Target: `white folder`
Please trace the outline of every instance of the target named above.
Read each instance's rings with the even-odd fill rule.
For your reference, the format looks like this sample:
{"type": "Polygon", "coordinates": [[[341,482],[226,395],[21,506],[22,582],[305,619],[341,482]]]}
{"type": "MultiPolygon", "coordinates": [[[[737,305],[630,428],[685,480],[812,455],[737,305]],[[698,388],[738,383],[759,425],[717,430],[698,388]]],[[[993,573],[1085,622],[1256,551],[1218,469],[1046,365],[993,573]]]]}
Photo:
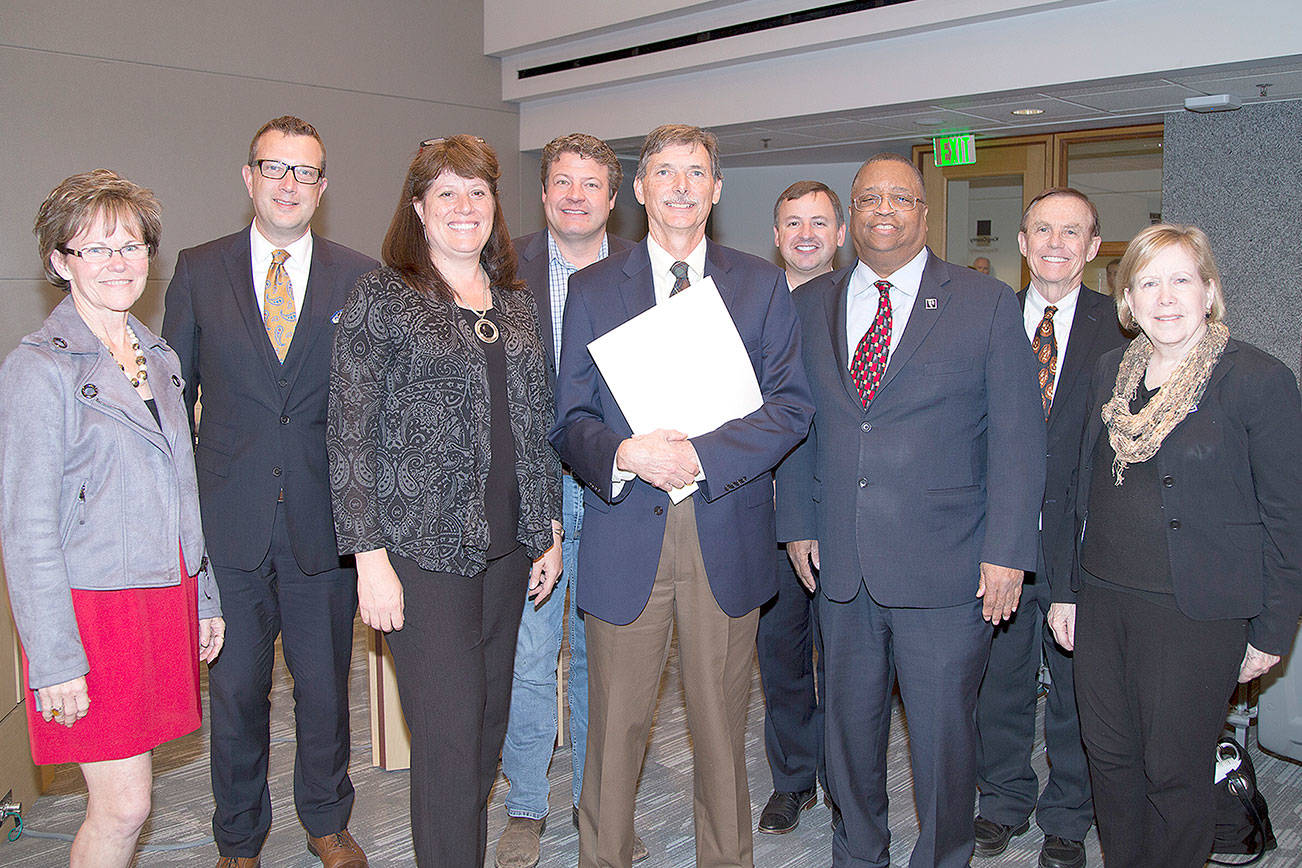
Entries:
{"type": "MultiPolygon", "coordinates": [[[[726,422],[743,417],[762,406],[763,398],[744,344],[712,278],[708,277],[590,342],[587,347],[635,435],[661,429],[675,429],[692,438],[713,431],[726,422]]],[[[676,504],[696,490],[696,483],[670,493],[676,504]]]]}

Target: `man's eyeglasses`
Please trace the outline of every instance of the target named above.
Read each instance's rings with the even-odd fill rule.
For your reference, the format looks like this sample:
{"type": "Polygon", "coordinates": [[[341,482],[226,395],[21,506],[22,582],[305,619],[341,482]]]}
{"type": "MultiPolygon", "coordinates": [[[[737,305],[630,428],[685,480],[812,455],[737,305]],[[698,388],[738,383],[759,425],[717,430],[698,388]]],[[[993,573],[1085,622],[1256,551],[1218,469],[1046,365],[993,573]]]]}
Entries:
{"type": "MultiPolygon", "coordinates": [[[[850,205],[854,210],[863,212],[875,210],[883,203],[883,196],[875,193],[863,193],[851,199],[850,205]]],[[[924,203],[923,199],[903,194],[889,194],[885,198],[892,210],[913,211],[919,204],[924,203]]]]}
{"type": "Polygon", "coordinates": [[[68,248],[61,245],[56,248],[61,253],[78,257],[88,264],[103,264],[108,262],[116,252],[125,260],[130,261],[146,260],[151,252],[148,244],[137,242],[133,242],[116,249],[98,244],[82,248],[80,250],[68,248]]]}
{"type": "Polygon", "coordinates": [[[254,160],[251,165],[256,166],[264,178],[276,180],[283,178],[287,172],[292,171],[296,180],[300,183],[311,185],[317,184],[323,176],[323,169],[309,165],[299,165],[291,166],[281,161],[266,159],[254,160]]]}

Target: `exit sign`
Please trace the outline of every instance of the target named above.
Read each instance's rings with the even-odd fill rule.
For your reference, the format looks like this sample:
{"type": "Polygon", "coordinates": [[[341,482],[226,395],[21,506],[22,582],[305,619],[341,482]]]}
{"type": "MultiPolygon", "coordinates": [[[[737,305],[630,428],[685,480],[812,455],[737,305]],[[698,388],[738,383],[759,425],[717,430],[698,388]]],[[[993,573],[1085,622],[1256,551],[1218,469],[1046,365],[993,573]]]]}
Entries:
{"type": "Polygon", "coordinates": [[[974,135],[952,135],[954,136],[938,137],[933,139],[935,166],[942,167],[972,164],[976,163],[976,148],[974,135]]]}

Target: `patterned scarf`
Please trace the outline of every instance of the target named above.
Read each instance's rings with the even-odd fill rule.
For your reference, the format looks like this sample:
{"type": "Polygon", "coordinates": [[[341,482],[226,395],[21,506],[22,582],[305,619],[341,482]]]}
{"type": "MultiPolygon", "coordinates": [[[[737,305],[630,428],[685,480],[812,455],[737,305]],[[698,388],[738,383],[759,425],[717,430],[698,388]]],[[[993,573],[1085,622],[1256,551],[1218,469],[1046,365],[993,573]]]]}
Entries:
{"type": "Polygon", "coordinates": [[[1147,461],[1155,455],[1167,435],[1195,408],[1228,341],[1228,330],[1222,322],[1211,322],[1201,340],[1184,357],[1166,382],[1138,413],[1130,413],[1130,405],[1146,372],[1154,348],[1148,338],[1142,333],[1130,343],[1123,356],[1112,397],[1102,410],[1102,418],[1108,429],[1110,443],[1116,455],[1112,468],[1116,486],[1122,485],[1126,465],[1147,461]]]}

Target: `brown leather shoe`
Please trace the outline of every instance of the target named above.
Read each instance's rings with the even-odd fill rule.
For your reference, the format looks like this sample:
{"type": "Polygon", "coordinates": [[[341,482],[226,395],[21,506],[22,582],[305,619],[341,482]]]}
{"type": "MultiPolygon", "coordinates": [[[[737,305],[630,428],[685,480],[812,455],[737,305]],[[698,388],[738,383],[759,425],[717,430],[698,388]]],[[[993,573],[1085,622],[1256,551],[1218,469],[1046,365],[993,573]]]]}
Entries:
{"type": "Polygon", "coordinates": [[[538,819],[508,816],[508,823],[497,844],[494,863],[495,868],[536,868],[540,860],[541,849],[540,839],[546,825],[546,818],[538,819]]]}
{"type": "Polygon", "coordinates": [[[216,864],[216,868],[260,868],[260,856],[250,857],[220,856],[216,864]]]}
{"type": "Polygon", "coordinates": [[[307,849],[321,860],[324,868],[367,868],[368,862],[361,848],[346,828],[338,832],[319,838],[307,835],[307,849]]]}

